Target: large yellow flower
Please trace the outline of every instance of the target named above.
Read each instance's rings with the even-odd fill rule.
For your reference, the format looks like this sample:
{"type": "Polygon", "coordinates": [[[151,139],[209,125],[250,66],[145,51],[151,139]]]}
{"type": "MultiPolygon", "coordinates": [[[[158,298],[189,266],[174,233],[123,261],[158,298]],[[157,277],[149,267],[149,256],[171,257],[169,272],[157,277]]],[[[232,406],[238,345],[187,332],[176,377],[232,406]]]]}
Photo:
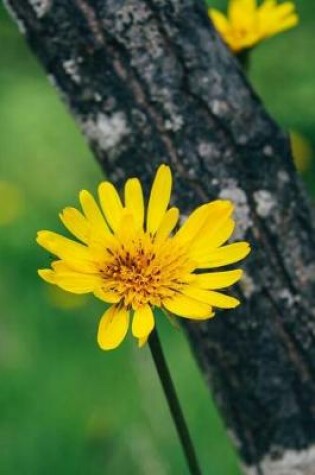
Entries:
{"type": "Polygon", "coordinates": [[[216,28],[233,52],[237,53],[244,49],[248,49],[265,39],[290,28],[294,27],[298,22],[298,16],[295,11],[294,3],[287,1],[278,5],[277,0],[264,0],[259,7],[256,0],[230,0],[229,3],[227,17],[219,11],[215,9],[209,8],[208,13],[216,28]]]}
{"type": "Polygon", "coordinates": [[[242,273],[240,269],[220,272],[208,272],[207,269],[216,268],[237,262],[248,254],[250,249],[248,243],[240,242],[222,246],[232,234],[235,224],[232,218],[233,205],[230,201],[219,200],[202,205],[194,211],[177,232],[173,233],[179,218],[179,211],[174,206],[168,210],[172,184],[172,178],[170,168],[162,164],[158,170],[152,187],[146,217],[142,188],[138,179],[134,178],[127,180],[124,191],[124,203],[120,198],[114,186],[108,182],[101,183],[98,190],[101,210],[89,191],[81,190],[80,199],[83,213],[74,208],[66,207],[60,215],[61,220],[65,226],[81,243],[49,231],[39,231],[36,241],[47,250],[58,257],[50,269],[39,270],[39,275],[46,281],[68,291],[79,294],[92,292],[95,296],[111,305],[101,318],[98,333],[98,344],[105,350],[116,348],[122,341],[128,331],[130,315],[132,317],[132,332],[142,347],[155,326],[153,308],[157,307],[178,316],[199,320],[214,317],[213,307],[232,308],[239,304],[238,299],[215,291],[231,285],[240,279],[242,273]]]}

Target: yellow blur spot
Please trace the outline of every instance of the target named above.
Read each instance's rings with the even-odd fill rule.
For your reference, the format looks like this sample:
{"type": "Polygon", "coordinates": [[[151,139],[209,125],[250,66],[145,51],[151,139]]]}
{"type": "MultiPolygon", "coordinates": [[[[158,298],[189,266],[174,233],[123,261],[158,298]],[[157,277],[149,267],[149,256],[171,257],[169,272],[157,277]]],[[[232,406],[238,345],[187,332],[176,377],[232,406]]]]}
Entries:
{"type": "Polygon", "coordinates": [[[16,220],[22,214],[24,207],[24,202],[23,195],[21,191],[15,184],[2,180],[0,182],[0,226],[5,226],[10,224],[16,220]]]}
{"type": "Polygon", "coordinates": [[[45,290],[47,299],[52,306],[56,308],[67,310],[77,309],[85,306],[88,301],[88,295],[78,295],[67,292],[55,286],[45,286],[45,290]]]}
{"type": "Polygon", "coordinates": [[[88,440],[96,442],[100,441],[104,441],[106,438],[110,436],[110,429],[109,424],[107,420],[101,410],[96,409],[89,417],[86,422],[86,435],[88,440]]]}
{"type": "Polygon", "coordinates": [[[310,143],[306,138],[297,132],[291,129],[290,133],[290,137],[293,157],[297,168],[299,172],[303,173],[307,171],[310,167],[312,159],[314,152],[310,143]]]}

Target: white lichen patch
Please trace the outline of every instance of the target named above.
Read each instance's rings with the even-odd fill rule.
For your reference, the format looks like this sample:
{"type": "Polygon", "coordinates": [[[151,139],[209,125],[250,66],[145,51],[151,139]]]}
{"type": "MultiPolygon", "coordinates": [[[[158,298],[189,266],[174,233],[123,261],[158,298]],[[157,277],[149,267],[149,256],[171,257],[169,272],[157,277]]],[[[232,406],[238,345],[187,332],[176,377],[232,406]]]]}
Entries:
{"type": "Polygon", "coordinates": [[[272,146],[270,145],[265,145],[263,149],[263,154],[268,157],[271,157],[272,156],[274,152],[272,146]]]}
{"type": "Polygon", "coordinates": [[[140,5],[136,2],[129,1],[128,4],[124,4],[121,6],[118,1],[116,6],[117,9],[115,13],[116,18],[115,25],[116,30],[118,34],[124,33],[128,30],[134,25],[141,24],[146,24],[152,14],[148,8],[144,5],[140,4],[140,5]]]}
{"type": "MultiPolygon", "coordinates": [[[[152,89],[152,96],[158,103],[162,104],[165,118],[164,123],[164,128],[167,130],[171,130],[175,132],[179,131],[183,127],[184,123],[184,119],[182,115],[178,112],[178,106],[174,103],[172,94],[168,88],[162,87],[157,87],[153,86],[152,89]]],[[[153,82],[155,73],[153,68],[152,72],[153,74],[151,79],[153,82]]]]}
{"type": "Polygon", "coordinates": [[[242,145],[245,145],[247,143],[248,139],[247,135],[243,134],[241,134],[238,139],[238,143],[242,145]]]}
{"type": "Polygon", "coordinates": [[[307,282],[314,283],[315,281],[315,263],[310,262],[306,267],[305,265],[299,274],[299,276],[301,281],[307,283],[307,282]]]}
{"type": "Polygon", "coordinates": [[[81,81],[81,79],[78,65],[80,61],[74,58],[63,61],[63,65],[64,69],[66,72],[75,83],[79,84],[81,81]]]}
{"type": "Polygon", "coordinates": [[[253,225],[250,215],[250,210],[245,192],[241,188],[237,186],[237,182],[233,179],[227,180],[227,187],[222,190],[218,196],[222,199],[227,199],[232,201],[235,206],[235,210],[234,215],[237,226],[233,235],[233,239],[236,240],[243,239],[247,230],[253,225]]]}
{"type": "Polygon", "coordinates": [[[181,227],[184,223],[185,223],[189,216],[190,215],[182,214],[181,214],[179,219],[179,223],[181,227]]]}
{"type": "Polygon", "coordinates": [[[201,142],[198,146],[198,154],[203,158],[207,158],[211,157],[212,148],[210,143],[206,142],[201,142]]]}
{"type": "Polygon", "coordinates": [[[15,22],[21,34],[25,34],[26,32],[26,28],[24,23],[21,18],[20,18],[7,0],[3,0],[4,5],[9,13],[9,14],[14,22],[15,22]]]}
{"type": "MultiPolygon", "coordinates": [[[[162,57],[165,52],[165,42],[161,34],[159,26],[153,16],[152,9],[145,4],[145,2],[139,4],[138,0],[130,0],[127,2],[117,2],[117,9],[115,13],[115,34],[120,34],[122,40],[128,48],[132,45],[131,50],[137,49],[137,54],[132,55],[131,65],[143,69],[147,69],[150,62],[154,65],[152,61],[162,57]],[[145,42],[147,46],[147,51],[145,52],[142,46],[145,42]]],[[[112,28],[110,24],[107,27],[112,28]]]]}
{"type": "Polygon", "coordinates": [[[31,6],[36,14],[38,18],[40,18],[47,14],[52,5],[53,1],[54,0],[29,0],[29,2],[31,6]]]}
{"type": "MultiPolygon", "coordinates": [[[[198,144],[197,149],[198,153],[200,157],[207,160],[208,159],[213,160],[217,159],[220,160],[222,156],[222,151],[218,148],[217,147],[216,143],[212,142],[207,142],[203,141],[198,144]]],[[[212,180],[212,184],[218,184],[219,182],[220,181],[215,178],[212,180]]]]}
{"type": "Polygon", "coordinates": [[[99,92],[95,92],[94,94],[94,98],[96,102],[101,102],[102,100],[102,96],[99,92]]]}
{"type": "Polygon", "coordinates": [[[276,205],[276,202],[273,196],[269,191],[265,190],[259,190],[255,192],[254,191],[253,197],[256,203],[256,211],[259,216],[264,218],[268,217],[276,205]]]}
{"type": "Polygon", "coordinates": [[[59,88],[59,87],[56,80],[55,76],[51,75],[53,74],[48,74],[47,76],[48,82],[49,80],[50,85],[57,89],[59,88]]]}
{"type": "Polygon", "coordinates": [[[183,125],[184,121],[182,116],[178,115],[175,115],[166,120],[164,125],[166,130],[171,130],[175,132],[179,130],[180,130],[183,125]]]}
{"type": "Polygon", "coordinates": [[[254,281],[248,273],[244,271],[243,274],[243,275],[240,281],[240,286],[244,295],[246,298],[250,298],[254,293],[256,288],[255,285],[254,281]]]}
{"type": "Polygon", "coordinates": [[[228,106],[226,102],[221,100],[215,99],[214,99],[211,104],[210,103],[213,112],[216,116],[220,116],[225,115],[228,110],[228,106]]]}
{"type": "Polygon", "coordinates": [[[102,113],[98,114],[95,118],[89,118],[81,124],[82,129],[90,140],[96,142],[102,151],[108,152],[121,142],[121,141],[126,135],[130,134],[130,130],[128,127],[126,118],[124,112],[116,112],[111,115],[107,115],[102,113]]]}
{"type": "Polygon", "coordinates": [[[227,429],[227,433],[234,446],[238,449],[240,449],[242,444],[239,438],[233,430],[229,429],[227,429]]]}
{"type": "Polygon", "coordinates": [[[278,174],[277,175],[279,182],[286,183],[288,183],[290,180],[290,178],[287,172],[283,170],[279,170],[278,174]]]}
{"type": "MultiPolygon", "coordinates": [[[[308,449],[299,451],[291,450],[287,450],[283,452],[282,456],[277,459],[267,456],[259,463],[260,473],[264,475],[315,475],[315,447],[311,447],[308,449]]],[[[243,470],[246,475],[257,475],[258,472],[256,467],[243,466],[243,470]]]]}
{"type": "Polygon", "coordinates": [[[296,301],[297,303],[300,299],[298,295],[294,296],[290,291],[289,289],[285,288],[283,289],[281,289],[278,294],[279,295],[279,299],[280,301],[284,301],[288,306],[291,306],[295,304],[296,301]]]}

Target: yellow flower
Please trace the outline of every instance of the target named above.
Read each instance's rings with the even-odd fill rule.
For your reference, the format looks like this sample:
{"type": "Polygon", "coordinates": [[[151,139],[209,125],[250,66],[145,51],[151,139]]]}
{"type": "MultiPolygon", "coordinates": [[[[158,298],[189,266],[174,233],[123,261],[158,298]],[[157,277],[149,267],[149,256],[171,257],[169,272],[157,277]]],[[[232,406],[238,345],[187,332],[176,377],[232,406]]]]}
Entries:
{"type": "Polygon", "coordinates": [[[14,184],[7,181],[0,180],[0,201],[1,199],[0,208],[0,226],[6,226],[16,221],[23,212],[25,203],[23,195],[21,189],[14,184]]]}
{"type": "Polygon", "coordinates": [[[277,0],[264,0],[259,7],[256,0],[230,0],[229,3],[227,17],[219,11],[215,9],[209,8],[208,13],[218,31],[224,40],[234,53],[239,53],[241,50],[250,48],[267,38],[293,27],[298,23],[298,16],[295,11],[294,3],[287,1],[278,5],[277,0]]]}
{"type": "Polygon", "coordinates": [[[132,332],[142,346],[147,340],[155,325],[153,309],[158,307],[177,316],[200,320],[214,317],[213,307],[232,308],[240,304],[237,299],[217,291],[238,281],[242,273],[240,269],[220,272],[208,272],[207,269],[216,268],[237,262],[251,251],[247,242],[240,242],[222,246],[231,236],[235,224],[232,218],[233,205],[230,201],[219,200],[202,205],[195,210],[176,233],[172,232],[178,224],[179,212],[174,206],[168,210],[172,184],[172,176],[169,167],[162,165],[158,170],[151,190],[146,217],[142,188],[138,178],[126,180],[123,203],[114,186],[108,182],[101,183],[98,190],[101,210],[92,195],[86,190],[81,191],[80,198],[83,213],[74,208],[65,208],[59,217],[65,226],[80,242],[74,241],[49,231],[39,231],[36,241],[47,250],[58,257],[50,269],[39,270],[39,275],[46,281],[68,291],[80,294],[92,292],[98,298],[110,304],[101,319],[98,332],[98,343],[103,350],[116,348],[124,339],[128,330],[130,317],[132,316],[132,332]]]}

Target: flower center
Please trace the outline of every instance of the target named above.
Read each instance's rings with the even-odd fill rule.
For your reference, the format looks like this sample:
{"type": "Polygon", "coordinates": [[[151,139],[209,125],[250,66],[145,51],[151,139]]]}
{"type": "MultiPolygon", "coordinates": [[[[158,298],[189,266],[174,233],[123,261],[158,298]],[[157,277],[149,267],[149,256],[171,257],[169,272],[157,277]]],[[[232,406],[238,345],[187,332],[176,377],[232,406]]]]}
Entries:
{"type": "Polygon", "coordinates": [[[130,306],[135,309],[140,307],[148,303],[152,305],[161,306],[163,299],[172,296],[181,289],[193,267],[185,252],[173,243],[173,239],[169,239],[161,245],[155,245],[154,240],[147,235],[142,238],[130,241],[127,245],[120,244],[116,249],[107,249],[110,256],[101,272],[106,290],[110,290],[119,294],[125,306],[130,306]]]}

